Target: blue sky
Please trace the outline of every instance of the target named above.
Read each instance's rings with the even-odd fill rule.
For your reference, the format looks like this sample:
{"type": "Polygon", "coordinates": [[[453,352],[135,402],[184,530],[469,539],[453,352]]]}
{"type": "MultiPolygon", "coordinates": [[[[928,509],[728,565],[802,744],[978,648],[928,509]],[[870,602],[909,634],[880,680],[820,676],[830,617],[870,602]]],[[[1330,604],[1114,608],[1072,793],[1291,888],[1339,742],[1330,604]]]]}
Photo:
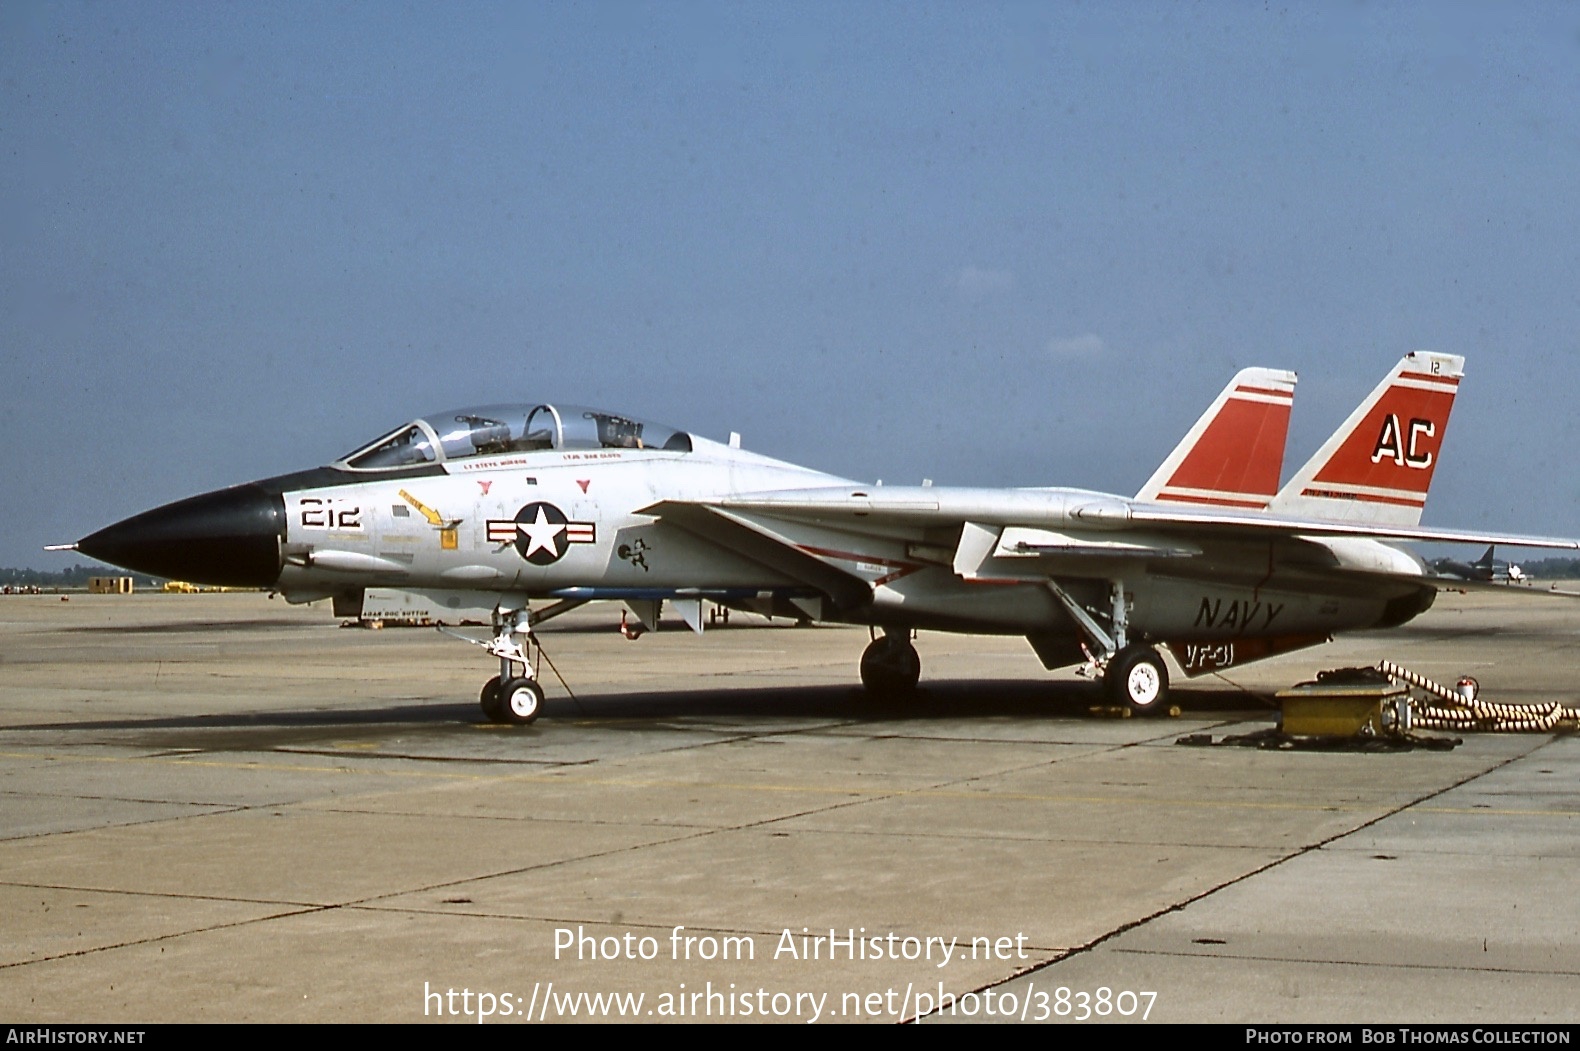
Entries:
{"type": "Polygon", "coordinates": [[[1260,363],[1301,373],[1286,473],[1303,460],[1405,350],[1461,352],[1470,360],[1425,521],[1439,526],[1580,535],[1580,425],[1580,10],[1570,5],[1143,3],[1063,4],[42,4],[7,0],[0,12],[0,478],[8,513],[0,564],[60,569],[74,557],[40,552],[159,502],[325,461],[415,414],[486,401],[563,399],[623,410],[850,476],[943,484],[1072,485],[1132,493],[1236,368],[1260,363]]]}

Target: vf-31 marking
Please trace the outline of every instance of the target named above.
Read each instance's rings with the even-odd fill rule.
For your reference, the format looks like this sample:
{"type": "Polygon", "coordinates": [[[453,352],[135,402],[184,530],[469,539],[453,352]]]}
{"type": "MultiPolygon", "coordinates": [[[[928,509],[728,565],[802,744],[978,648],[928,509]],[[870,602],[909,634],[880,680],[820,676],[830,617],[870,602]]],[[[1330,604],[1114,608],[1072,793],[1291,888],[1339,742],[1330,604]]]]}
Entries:
{"type": "Polygon", "coordinates": [[[1456,355],[1409,353],[1288,483],[1279,487],[1295,374],[1249,368],[1236,375],[1134,498],[1080,490],[868,486],[662,426],[599,410],[558,404],[493,405],[421,417],[323,467],[194,497],[129,518],[70,545],[93,557],[157,576],[277,590],[294,602],[333,597],[338,611],[358,608],[365,587],[393,587],[451,597],[469,591],[494,610],[495,636],[484,644],[501,664],[480,698],[489,718],[525,724],[537,717],[543,697],[528,660],[535,624],[590,600],[620,600],[649,629],[666,601],[700,632],[703,601],[794,618],[870,625],[881,630],[860,660],[861,681],[875,694],[905,694],[916,688],[921,665],[910,639],[919,630],[1023,635],[1049,669],[1091,660],[1115,699],[1141,713],[1167,707],[1167,648],[1192,675],[1320,643],[1336,632],[1401,625],[1431,606],[1437,582],[1399,542],[1416,540],[1577,548],[1572,540],[1451,532],[1418,525],[1464,364],[1456,355]]]}

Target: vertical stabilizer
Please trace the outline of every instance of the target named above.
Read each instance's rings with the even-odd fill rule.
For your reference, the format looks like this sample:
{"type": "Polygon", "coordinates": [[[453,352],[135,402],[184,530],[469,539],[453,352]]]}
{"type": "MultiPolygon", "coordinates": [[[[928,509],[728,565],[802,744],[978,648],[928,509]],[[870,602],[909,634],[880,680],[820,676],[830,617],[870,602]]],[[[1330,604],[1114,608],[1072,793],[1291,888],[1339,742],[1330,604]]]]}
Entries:
{"type": "Polygon", "coordinates": [[[1269,508],[1280,514],[1348,522],[1415,526],[1420,520],[1464,364],[1464,357],[1416,351],[1406,355],[1275,498],[1269,508]]]}
{"type": "Polygon", "coordinates": [[[1248,367],[1235,376],[1138,493],[1137,500],[1172,502],[1257,509],[1265,508],[1278,490],[1296,378],[1294,371],[1248,367]]]}

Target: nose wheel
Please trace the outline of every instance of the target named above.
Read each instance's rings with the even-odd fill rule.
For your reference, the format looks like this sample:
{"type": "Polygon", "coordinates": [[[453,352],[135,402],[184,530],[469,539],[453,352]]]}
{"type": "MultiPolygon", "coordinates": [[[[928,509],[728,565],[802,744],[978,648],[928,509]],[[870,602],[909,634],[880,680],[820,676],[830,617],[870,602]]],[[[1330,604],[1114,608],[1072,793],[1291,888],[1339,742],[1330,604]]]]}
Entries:
{"type": "Polygon", "coordinates": [[[513,725],[526,725],[535,721],[541,712],[545,697],[544,691],[535,679],[527,677],[509,677],[502,680],[498,675],[485,682],[480,695],[480,705],[486,717],[492,722],[513,725]]]}
{"type": "Polygon", "coordinates": [[[489,715],[494,721],[515,725],[526,725],[532,723],[539,716],[544,700],[544,691],[535,679],[524,677],[506,679],[498,687],[496,705],[498,715],[489,715]]]}
{"type": "Polygon", "coordinates": [[[872,641],[863,653],[860,663],[860,675],[863,685],[872,696],[883,699],[903,698],[914,694],[920,677],[921,664],[919,656],[908,638],[908,633],[885,633],[872,641]]]}
{"type": "Polygon", "coordinates": [[[484,647],[500,661],[500,674],[487,679],[480,692],[479,701],[484,715],[492,722],[511,725],[526,725],[535,721],[541,712],[545,697],[544,691],[533,675],[532,664],[528,656],[532,640],[528,610],[496,613],[496,636],[488,642],[455,635],[464,640],[484,647]]]}
{"type": "Polygon", "coordinates": [[[480,695],[480,704],[483,712],[490,721],[497,722],[503,722],[503,712],[501,706],[500,690],[501,680],[500,676],[494,676],[487,681],[482,688],[480,695]]]}
{"type": "Polygon", "coordinates": [[[498,675],[488,680],[483,687],[480,696],[480,703],[485,716],[492,722],[515,725],[526,725],[535,721],[541,711],[545,696],[541,687],[534,679],[526,677],[513,677],[502,680],[498,675]]]}

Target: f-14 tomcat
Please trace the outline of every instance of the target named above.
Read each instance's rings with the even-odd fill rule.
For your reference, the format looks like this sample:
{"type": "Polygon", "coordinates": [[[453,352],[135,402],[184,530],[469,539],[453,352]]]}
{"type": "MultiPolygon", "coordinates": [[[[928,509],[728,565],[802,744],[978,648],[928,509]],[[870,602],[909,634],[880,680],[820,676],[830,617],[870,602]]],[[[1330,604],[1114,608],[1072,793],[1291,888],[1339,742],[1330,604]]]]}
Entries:
{"type": "Polygon", "coordinates": [[[919,682],[920,662],[911,640],[916,630],[1023,635],[1047,669],[1085,663],[1097,670],[1115,701],[1143,714],[1166,707],[1169,676],[1160,645],[1192,676],[1318,643],[1338,632],[1401,625],[1431,606],[1436,588],[1421,560],[1394,542],[1437,541],[1575,548],[1575,541],[1442,531],[1418,525],[1463,367],[1457,355],[1407,354],[1303,468],[1278,489],[1295,375],[1278,369],[1246,369],[1236,376],[1134,498],[1063,488],[1003,489],[866,485],[623,415],[564,404],[493,405],[420,417],[327,466],[196,496],[126,519],[67,547],[140,572],[204,583],[274,589],[295,602],[333,597],[340,608],[356,608],[366,587],[398,588],[441,597],[481,592],[494,613],[495,637],[485,645],[501,664],[481,693],[484,712],[498,722],[528,723],[544,701],[530,659],[535,624],[590,600],[621,600],[649,628],[668,601],[700,632],[703,600],[772,615],[871,625],[875,636],[859,661],[861,681],[874,694],[904,695],[919,682]]]}

